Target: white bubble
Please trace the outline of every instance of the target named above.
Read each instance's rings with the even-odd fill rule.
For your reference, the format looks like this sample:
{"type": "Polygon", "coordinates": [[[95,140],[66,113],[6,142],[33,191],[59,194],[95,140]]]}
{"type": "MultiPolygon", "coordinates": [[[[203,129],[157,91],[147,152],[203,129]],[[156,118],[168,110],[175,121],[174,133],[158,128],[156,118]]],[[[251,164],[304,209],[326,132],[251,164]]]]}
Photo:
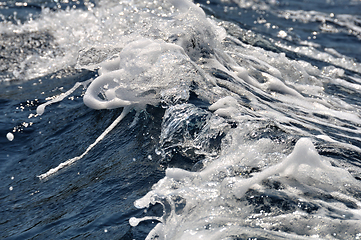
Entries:
{"type": "Polygon", "coordinates": [[[14,135],[13,134],[9,132],[9,134],[8,132],[6,136],[9,141],[13,141],[14,139],[14,135]]]}
{"type": "Polygon", "coordinates": [[[287,37],[288,34],[284,31],[282,30],[280,31],[279,32],[277,36],[283,38],[287,37]]]}
{"type": "Polygon", "coordinates": [[[138,225],[139,224],[139,220],[137,218],[133,217],[129,219],[129,224],[134,227],[138,225]]]}

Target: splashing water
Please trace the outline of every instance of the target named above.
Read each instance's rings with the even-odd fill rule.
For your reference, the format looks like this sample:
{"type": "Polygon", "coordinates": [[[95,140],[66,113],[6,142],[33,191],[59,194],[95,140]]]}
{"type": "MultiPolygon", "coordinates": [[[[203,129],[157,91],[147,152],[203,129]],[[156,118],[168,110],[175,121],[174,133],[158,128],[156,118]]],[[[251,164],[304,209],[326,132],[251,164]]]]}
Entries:
{"type": "Polygon", "coordinates": [[[69,95],[81,85],[86,86],[90,83],[83,98],[84,104],[93,109],[103,109],[124,108],[122,114],[88,147],[84,153],[79,156],[70,159],[45,173],[38,176],[40,179],[44,179],[82,158],[100,141],[133,109],[139,111],[145,109],[146,104],[157,105],[160,101],[160,95],[164,98],[185,98],[182,96],[166,96],[168,89],[176,88],[187,95],[187,90],[189,83],[182,81],[174,81],[169,75],[168,69],[165,69],[165,65],[169,68],[173,65],[178,65],[191,61],[185,57],[184,50],[177,45],[154,41],[147,39],[143,39],[128,44],[120,53],[118,57],[104,62],[100,64],[99,74],[100,76],[93,80],[89,80],[81,83],[76,83],[74,87],[58,97],[37,107],[37,114],[42,115],[46,106],[60,101],[69,95]]]}
{"type": "MultiPolygon", "coordinates": [[[[282,101],[280,108],[290,108],[287,102],[291,102],[295,108],[311,110],[316,113],[333,115],[337,114],[328,103],[320,99],[309,98],[299,92],[296,84],[293,88],[281,80],[285,77],[281,71],[267,62],[277,57],[281,59],[278,64],[285,62],[290,66],[299,68],[312,82],[311,71],[318,71],[307,66],[307,71],[301,67],[302,63],[289,63],[284,54],[275,54],[258,50],[257,56],[252,56],[248,52],[253,50],[240,43],[243,47],[242,51],[220,52],[220,41],[225,38],[223,30],[207,19],[202,10],[188,1],[171,2],[175,7],[172,20],[164,20],[160,25],[162,39],[143,38],[127,43],[119,53],[99,63],[89,62],[81,67],[91,69],[99,67],[99,75],[96,79],[77,84],[62,96],[38,107],[38,114],[42,113],[47,105],[61,100],[81,85],[89,85],[83,98],[84,104],[93,109],[110,109],[124,107],[123,112],[86,150],[82,155],[72,158],[38,177],[44,179],[83,157],[133,109],[144,110],[147,104],[155,106],[162,102],[171,105],[188,100],[190,89],[208,100],[220,99],[208,108],[220,117],[231,119],[240,125],[244,124],[249,114],[258,114],[265,110],[264,101],[260,98],[253,96],[236,86],[241,84],[255,94],[260,90],[268,97],[282,101]],[[252,113],[240,104],[239,99],[229,96],[229,91],[246,97],[257,111],[252,113]],[[199,27],[193,25],[186,31],[179,31],[178,23],[174,24],[175,19],[184,23],[183,19],[200,22],[199,27]],[[205,87],[219,88],[211,94],[204,94],[205,87]],[[210,38],[213,34],[220,37],[214,39],[210,38]],[[171,24],[173,31],[166,30],[171,24]],[[200,34],[200,38],[195,38],[195,34],[200,34]],[[175,28],[178,32],[175,37],[175,28]]],[[[294,200],[299,187],[312,196],[324,192],[341,202],[350,201],[360,208],[361,204],[357,199],[347,196],[348,190],[336,186],[348,185],[353,186],[351,192],[355,192],[357,183],[347,171],[334,167],[319,155],[311,141],[305,137],[297,141],[291,154],[286,157],[277,156],[280,162],[262,170],[251,173],[248,165],[252,160],[254,153],[236,151],[238,155],[226,147],[218,158],[206,161],[203,169],[199,172],[191,172],[177,168],[168,168],[164,179],[158,182],[148,194],[134,203],[137,208],[147,208],[152,204],[160,203],[164,209],[164,215],[160,217],[131,218],[129,222],[133,227],[146,220],[156,220],[160,222],[148,235],[147,239],[218,239],[235,236],[254,236],[295,237],[284,232],[276,233],[272,231],[285,218],[295,219],[302,224],[301,215],[312,221],[303,211],[308,208],[317,215],[317,211],[323,206],[328,206],[340,214],[348,216],[352,223],[347,223],[347,234],[356,234],[359,224],[353,221],[361,220],[359,210],[345,209],[335,204],[313,199],[306,194],[294,200]],[[253,213],[252,208],[248,203],[253,201],[255,192],[270,200],[286,198],[290,201],[296,201],[298,207],[292,207],[293,212],[261,211],[258,215],[253,213]],[[285,186],[276,191],[265,186],[265,182],[285,186]],[[255,226],[263,228],[260,232],[251,228],[255,226]]],[[[291,120],[284,114],[267,109],[269,118],[274,115],[278,122],[285,123],[291,120]]],[[[309,229],[306,235],[319,236],[328,236],[329,228],[309,229]]],[[[261,139],[253,145],[260,153],[262,144],[270,145],[265,139],[261,139]]],[[[351,121],[360,122],[359,118],[351,113],[344,113],[346,118],[351,121]]],[[[300,227],[284,224],[289,232],[300,232],[300,227]]],[[[308,95],[318,95],[317,88],[304,90],[308,95]]],[[[173,134],[167,133],[161,142],[173,144],[172,140],[165,140],[173,134]]],[[[326,216],[322,219],[327,225],[335,221],[326,216]]],[[[194,146],[197,142],[192,140],[191,144],[183,142],[181,146],[194,146]]],[[[170,120],[174,117],[174,108],[169,108],[170,120]]],[[[235,130],[227,134],[234,137],[238,135],[235,130]]],[[[203,147],[196,151],[208,151],[203,147]]],[[[204,131],[209,134],[210,129],[204,131]]]]}
{"type": "MultiPolygon", "coordinates": [[[[39,32],[48,38],[49,46],[28,57],[20,55],[18,64],[6,66],[10,78],[15,77],[27,80],[63,69],[86,69],[98,73],[95,77],[82,82],[78,82],[66,92],[38,106],[37,115],[44,115],[51,104],[65,100],[81,86],[85,88],[83,103],[88,107],[95,110],[123,108],[121,113],[79,156],[73,156],[37,177],[45,180],[81,159],[96,147],[133,109],[137,113],[128,128],[137,127],[140,114],[150,106],[164,110],[158,135],[159,139],[155,154],[161,159],[160,163],[165,169],[165,175],[141,198],[133,203],[137,209],[151,210],[154,204],[163,208],[162,216],[127,215],[130,226],[137,228],[149,221],[159,222],[149,233],[146,239],[334,239],[357,239],[360,235],[361,224],[360,169],[359,159],[361,138],[361,110],[357,96],[361,88],[360,64],[357,59],[347,57],[331,48],[323,48],[309,40],[301,41],[291,28],[283,26],[269,26],[267,20],[260,17],[253,24],[266,28],[271,39],[255,34],[252,29],[247,30],[232,21],[217,19],[217,8],[224,5],[224,13],[236,8],[244,19],[251,9],[265,17],[263,11],[283,19],[313,24],[320,22],[322,31],[348,32],[357,39],[361,32],[358,27],[359,18],[351,15],[323,13],[314,11],[277,10],[285,6],[275,1],[244,1],[195,4],[189,0],[148,2],[140,1],[99,1],[96,6],[89,3],[87,10],[73,9],[52,12],[45,9],[39,17],[23,24],[8,24],[8,29],[2,31],[11,36],[11,32],[25,35],[29,32],[39,32]]],[[[17,142],[12,135],[6,135],[9,141],[17,142]]],[[[150,154],[146,156],[149,161],[154,160],[150,154]]],[[[312,33],[314,37],[322,34],[312,33]]]]}
{"type": "MultiPolygon", "coordinates": [[[[209,28],[218,29],[213,23],[206,19],[204,12],[188,1],[170,2],[176,6],[178,11],[171,20],[167,19],[161,27],[167,35],[162,37],[167,39],[171,44],[159,39],[153,40],[145,37],[135,41],[129,41],[127,35],[124,41],[129,42],[119,53],[100,63],[96,63],[92,60],[87,59],[86,54],[81,57],[79,67],[90,69],[99,68],[99,77],[93,80],[75,84],[75,86],[60,96],[39,106],[36,111],[39,115],[43,114],[45,107],[53,103],[61,101],[81,85],[85,86],[89,85],[83,98],[84,104],[93,109],[110,109],[124,107],[123,113],[98,137],[94,143],[90,145],[82,155],[70,159],[45,173],[38,176],[40,179],[44,179],[82,158],[118,124],[127,114],[131,109],[144,110],[147,104],[156,106],[162,101],[168,104],[172,104],[182,101],[186,101],[189,97],[189,86],[199,78],[198,84],[208,80],[198,74],[204,72],[192,61],[197,61],[201,56],[199,51],[211,50],[219,43],[212,38],[214,33],[208,32],[209,28]],[[179,23],[174,21],[183,19],[184,17],[193,21],[201,21],[207,27],[204,31],[198,28],[187,31],[182,30],[174,37],[175,31],[181,27],[184,29],[184,25],[179,26],[179,23]],[[195,34],[201,34],[197,37],[203,38],[201,43],[194,43],[195,34]],[[193,46],[188,46],[191,37],[193,46]],[[172,32],[166,29],[171,26],[172,32]]],[[[222,35],[217,39],[223,39],[222,35]]]]}
{"type": "MultiPolygon", "coordinates": [[[[279,163],[259,172],[248,175],[246,166],[241,166],[243,158],[250,154],[239,153],[239,158],[230,160],[228,156],[223,156],[208,165],[200,172],[191,172],[176,168],[167,168],[166,177],[159,181],[147,195],[135,202],[136,208],[147,208],[151,205],[159,203],[164,206],[164,215],[160,217],[131,218],[129,222],[132,226],[136,226],[142,221],[152,219],[160,222],[149,234],[147,239],[153,239],[157,236],[161,239],[223,239],[227,237],[255,237],[309,239],[285,233],[270,231],[277,227],[283,226],[290,232],[315,236],[329,236],[332,228],[330,224],[339,224],[347,229],[344,237],[349,238],[358,233],[361,219],[361,202],[354,198],[347,196],[348,190],[344,190],[338,186],[353,186],[351,192],[358,191],[357,182],[347,171],[333,166],[319,155],[310,140],[302,137],[296,144],[292,153],[279,163]],[[272,210],[262,210],[258,213],[253,213],[251,201],[264,201],[272,210]],[[304,224],[312,225],[309,221],[313,222],[314,217],[310,213],[316,214],[316,218],[322,218],[323,226],[312,229],[307,229],[305,234],[304,224]],[[326,206],[337,214],[347,217],[342,220],[335,220],[336,216],[323,216],[321,208],[326,206]],[[337,202],[329,202],[315,199],[316,195],[326,194],[337,202]],[[351,202],[356,205],[356,209],[348,209],[342,206],[342,202],[351,202]],[[296,207],[291,205],[283,206],[287,202],[297,201],[296,207]],[[269,189],[272,184],[278,184],[278,189],[269,189]],[[298,195],[301,190],[304,194],[298,195]],[[261,227],[262,231],[256,228],[261,227]]],[[[257,145],[265,144],[260,141],[257,145]]]]}

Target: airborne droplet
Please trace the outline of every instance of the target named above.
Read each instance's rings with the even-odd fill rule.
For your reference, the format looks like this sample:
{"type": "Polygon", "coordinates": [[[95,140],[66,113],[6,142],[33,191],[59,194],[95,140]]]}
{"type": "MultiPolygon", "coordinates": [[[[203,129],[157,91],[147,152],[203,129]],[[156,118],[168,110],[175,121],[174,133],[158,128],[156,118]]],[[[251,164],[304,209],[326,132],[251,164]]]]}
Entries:
{"type": "Polygon", "coordinates": [[[13,141],[14,140],[14,136],[10,131],[9,134],[8,132],[6,136],[9,141],[13,141]]]}

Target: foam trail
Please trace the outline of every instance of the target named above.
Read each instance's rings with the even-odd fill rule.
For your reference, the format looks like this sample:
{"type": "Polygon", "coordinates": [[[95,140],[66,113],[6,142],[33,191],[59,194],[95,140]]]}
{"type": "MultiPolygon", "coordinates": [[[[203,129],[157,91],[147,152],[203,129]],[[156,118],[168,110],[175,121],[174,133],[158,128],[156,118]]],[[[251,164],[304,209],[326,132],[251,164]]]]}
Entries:
{"type": "Polygon", "coordinates": [[[72,164],[82,158],[108,134],[124,117],[129,113],[131,108],[129,107],[124,107],[124,108],[120,116],[117,117],[112,124],[108,126],[108,127],[90,146],[79,156],[69,159],[66,161],[60,164],[56,167],[51,169],[45,173],[38,176],[37,177],[42,180],[43,180],[56,173],[63,168],[72,164]]]}
{"type": "Polygon", "coordinates": [[[74,86],[70,89],[64,93],[63,93],[54,99],[51,100],[38,106],[36,111],[38,115],[42,115],[44,113],[45,107],[54,103],[62,101],[64,98],[68,96],[72,93],[79,87],[83,85],[83,86],[87,86],[93,79],[89,79],[89,80],[82,82],[76,82],[74,86]]]}
{"type": "Polygon", "coordinates": [[[280,163],[270,167],[259,173],[254,174],[253,177],[246,179],[242,179],[235,183],[234,193],[236,197],[240,198],[243,197],[247,190],[254,185],[259,183],[263,180],[273,175],[283,173],[286,175],[292,175],[297,169],[300,165],[305,164],[310,166],[314,168],[319,168],[326,169],[330,167],[324,163],[321,158],[318,154],[315,148],[310,139],[306,138],[300,138],[297,142],[293,151],[284,161],[280,163]]]}

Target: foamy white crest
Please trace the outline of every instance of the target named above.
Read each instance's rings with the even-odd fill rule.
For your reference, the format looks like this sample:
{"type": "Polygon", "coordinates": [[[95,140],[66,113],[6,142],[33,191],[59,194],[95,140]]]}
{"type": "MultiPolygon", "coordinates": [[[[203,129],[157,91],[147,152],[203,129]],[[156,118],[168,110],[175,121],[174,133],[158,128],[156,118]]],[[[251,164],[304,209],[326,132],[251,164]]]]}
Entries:
{"type": "Polygon", "coordinates": [[[95,109],[109,109],[134,105],[144,106],[147,104],[155,105],[160,102],[160,92],[164,89],[178,87],[181,89],[182,85],[188,84],[188,82],[176,81],[168,75],[171,71],[172,67],[176,68],[189,61],[182,48],[175,44],[170,44],[159,41],[155,41],[148,39],[141,39],[133,42],[125,46],[120,53],[118,57],[100,64],[100,76],[91,83],[84,96],[84,103],[89,107],[95,109]]]}
{"type": "MultiPolygon", "coordinates": [[[[127,114],[132,109],[144,109],[147,104],[151,104],[155,105],[161,101],[161,93],[165,97],[167,89],[178,87],[182,96],[182,91],[187,91],[188,83],[182,80],[176,81],[169,74],[173,72],[170,68],[180,69],[178,67],[188,60],[184,54],[183,49],[176,45],[147,39],[131,42],[120,52],[118,57],[100,64],[99,77],[80,83],[76,83],[74,87],[58,97],[43,104],[37,107],[37,114],[42,115],[46,106],[60,101],[77,89],[81,85],[86,86],[91,82],[83,98],[85,105],[94,109],[110,109],[123,107],[124,109],[121,115],[79,156],[70,159],[62,163],[45,173],[38,176],[41,179],[45,179],[56,173],[61,169],[72,164],[82,158],[114,128],[127,114]]],[[[173,91],[171,91],[173,98],[183,98],[175,96],[173,91]]]]}
{"type": "MultiPolygon", "coordinates": [[[[177,12],[171,6],[170,16],[163,12],[156,15],[145,13],[138,13],[137,9],[128,10],[121,5],[114,7],[131,12],[133,16],[138,18],[137,22],[127,19],[126,22],[134,25],[135,33],[117,36],[121,46],[119,52],[114,49],[106,54],[111,54],[103,60],[98,58],[88,58],[89,54],[81,55],[77,66],[92,69],[99,68],[99,77],[80,83],[76,83],[74,87],[58,97],[39,106],[37,110],[39,115],[43,114],[46,106],[62,100],[82,85],[89,85],[83,98],[85,105],[94,109],[110,109],[124,107],[123,113],[79,156],[72,158],[43,174],[39,175],[39,179],[44,179],[82,158],[116,126],[126,115],[132,109],[140,110],[145,108],[147,104],[156,105],[161,101],[169,103],[187,100],[189,96],[189,87],[192,81],[205,78],[198,73],[203,72],[192,60],[198,60],[201,48],[217,47],[216,35],[208,29],[213,29],[218,33],[222,32],[214,23],[206,18],[204,12],[188,1],[177,1],[172,3],[177,7],[177,12]],[[148,25],[137,28],[138,21],[146,21],[149,25],[160,24],[157,34],[153,34],[153,29],[149,29],[148,25]],[[204,29],[195,27],[191,23],[196,21],[203,24],[204,29]],[[200,41],[189,47],[189,40],[200,41]],[[190,23],[183,24],[186,18],[190,23]],[[162,20],[161,24],[155,20],[162,20]]],[[[79,37],[84,38],[84,32],[80,32],[79,37]]],[[[104,9],[99,9],[97,13],[104,11],[104,9]]],[[[63,46],[69,43],[68,42],[60,44],[63,46]]],[[[121,24],[120,27],[128,27],[121,24]]],[[[94,43],[90,38],[89,42],[94,43]]],[[[66,12],[70,14],[75,12],[66,12]]]]}

